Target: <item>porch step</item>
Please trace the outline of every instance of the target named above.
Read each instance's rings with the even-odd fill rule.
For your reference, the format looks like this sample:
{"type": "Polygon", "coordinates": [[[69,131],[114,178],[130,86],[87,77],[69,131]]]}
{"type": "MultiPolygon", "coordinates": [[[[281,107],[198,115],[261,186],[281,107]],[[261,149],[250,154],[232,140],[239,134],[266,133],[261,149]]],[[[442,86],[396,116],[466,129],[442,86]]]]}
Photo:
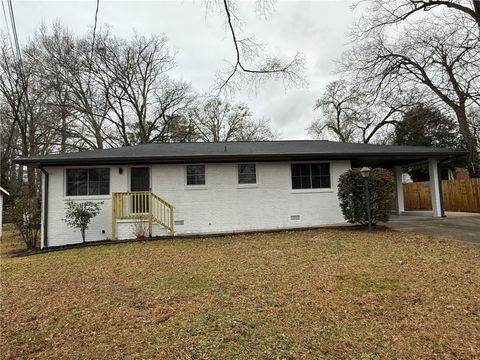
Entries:
{"type": "Polygon", "coordinates": [[[156,194],[150,191],[139,191],[137,192],[116,192],[112,193],[112,239],[116,239],[116,229],[118,220],[136,220],[140,219],[148,221],[148,228],[149,236],[152,236],[152,224],[157,223],[169,231],[171,236],[174,236],[174,215],[173,213],[174,207],[156,194]]]}

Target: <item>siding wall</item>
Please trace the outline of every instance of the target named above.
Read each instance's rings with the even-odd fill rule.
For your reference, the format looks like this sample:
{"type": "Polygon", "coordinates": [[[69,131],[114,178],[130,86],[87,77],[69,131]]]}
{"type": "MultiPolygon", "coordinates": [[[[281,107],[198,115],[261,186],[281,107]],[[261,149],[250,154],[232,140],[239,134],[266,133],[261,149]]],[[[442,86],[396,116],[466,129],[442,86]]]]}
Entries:
{"type": "MultiPolygon", "coordinates": [[[[175,207],[174,220],[184,220],[184,225],[175,225],[175,234],[202,234],[228,232],[317,226],[344,222],[338,203],[337,194],[338,177],[350,167],[350,161],[331,161],[332,189],[292,190],[290,168],[290,162],[273,162],[257,163],[257,186],[237,186],[236,163],[206,163],[206,186],[195,188],[185,186],[185,165],[151,165],[152,191],[170,203],[175,207]],[[300,220],[291,220],[291,215],[300,215],[300,220]]],[[[66,197],[65,192],[64,168],[46,168],[50,175],[49,218],[48,222],[49,246],[55,246],[81,242],[81,235],[66,226],[64,219],[66,197]]],[[[111,196],[86,196],[75,199],[81,201],[90,200],[103,202],[101,212],[93,221],[87,232],[87,242],[111,238],[111,196]]],[[[119,166],[113,166],[111,170],[110,192],[129,191],[129,166],[122,166],[124,172],[119,175],[119,166]]],[[[119,222],[117,229],[119,239],[132,238],[132,224],[128,222],[119,222]]],[[[165,232],[158,226],[154,226],[154,235],[160,235],[165,232]]]]}

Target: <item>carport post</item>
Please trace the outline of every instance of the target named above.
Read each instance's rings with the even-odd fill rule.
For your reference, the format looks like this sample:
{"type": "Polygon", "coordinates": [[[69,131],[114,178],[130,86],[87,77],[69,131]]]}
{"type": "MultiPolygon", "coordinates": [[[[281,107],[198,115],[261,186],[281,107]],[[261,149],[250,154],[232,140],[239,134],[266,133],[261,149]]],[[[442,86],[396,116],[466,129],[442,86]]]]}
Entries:
{"type": "Polygon", "coordinates": [[[402,170],[401,166],[394,166],[394,171],[396,183],[396,210],[398,215],[401,215],[404,210],[404,198],[403,185],[402,174],[402,170]]]}
{"type": "Polygon", "coordinates": [[[438,160],[430,158],[428,161],[430,187],[432,206],[432,215],[435,217],[442,217],[442,203],[441,196],[442,196],[440,188],[440,179],[438,167],[438,160]]]}

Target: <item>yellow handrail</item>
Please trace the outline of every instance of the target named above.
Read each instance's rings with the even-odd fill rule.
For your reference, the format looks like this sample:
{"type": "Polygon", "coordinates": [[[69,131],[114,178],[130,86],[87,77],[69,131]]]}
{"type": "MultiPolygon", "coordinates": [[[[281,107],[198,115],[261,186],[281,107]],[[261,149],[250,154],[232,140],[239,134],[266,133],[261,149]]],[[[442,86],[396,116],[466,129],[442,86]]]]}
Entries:
{"type": "Polygon", "coordinates": [[[126,219],[144,220],[148,221],[149,236],[152,237],[152,225],[154,221],[166,228],[173,237],[174,229],[173,213],[174,207],[169,203],[150,191],[137,191],[135,192],[116,192],[112,193],[112,239],[116,239],[116,230],[117,220],[126,219]]]}

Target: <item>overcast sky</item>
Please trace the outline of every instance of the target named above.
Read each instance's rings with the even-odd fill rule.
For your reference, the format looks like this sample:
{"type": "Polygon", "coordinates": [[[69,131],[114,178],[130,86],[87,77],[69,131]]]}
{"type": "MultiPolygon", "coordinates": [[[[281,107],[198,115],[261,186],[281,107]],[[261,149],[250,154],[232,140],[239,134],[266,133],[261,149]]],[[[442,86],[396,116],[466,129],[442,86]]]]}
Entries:
{"type": "MultiPolygon", "coordinates": [[[[257,16],[254,2],[242,2],[239,8],[241,18],[244,22],[242,37],[253,36],[259,41],[267,45],[267,53],[292,58],[298,50],[306,56],[308,88],[284,90],[283,84],[274,82],[267,83],[254,94],[250,94],[246,91],[236,94],[233,100],[247,102],[256,117],[270,119],[272,126],[280,131],[282,139],[298,139],[307,138],[306,128],[318,114],[313,111],[315,100],[322,92],[325,85],[336,78],[334,61],[338,59],[348,43],[347,34],[355,16],[350,9],[351,1],[341,0],[319,0],[315,1],[279,1],[267,19],[257,16]]],[[[165,33],[171,46],[178,52],[174,76],[189,82],[198,92],[205,92],[212,88],[216,72],[226,66],[225,62],[234,60],[234,53],[229,35],[226,31],[223,14],[218,11],[206,12],[204,0],[162,1],[112,1],[100,0],[98,24],[109,24],[116,35],[129,38],[134,32],[144,35],[165,33]]],[[[95,0],[75,1],[14,1],[14,9],[19,37],[22,42],[31,37],[42,21],[47,24],[59,19],[75,33],[82,34],[91,29],[94,20],[95,0]]],[[[5,25],[2,18],[1,26],[3,30],[5,25]]]]}

